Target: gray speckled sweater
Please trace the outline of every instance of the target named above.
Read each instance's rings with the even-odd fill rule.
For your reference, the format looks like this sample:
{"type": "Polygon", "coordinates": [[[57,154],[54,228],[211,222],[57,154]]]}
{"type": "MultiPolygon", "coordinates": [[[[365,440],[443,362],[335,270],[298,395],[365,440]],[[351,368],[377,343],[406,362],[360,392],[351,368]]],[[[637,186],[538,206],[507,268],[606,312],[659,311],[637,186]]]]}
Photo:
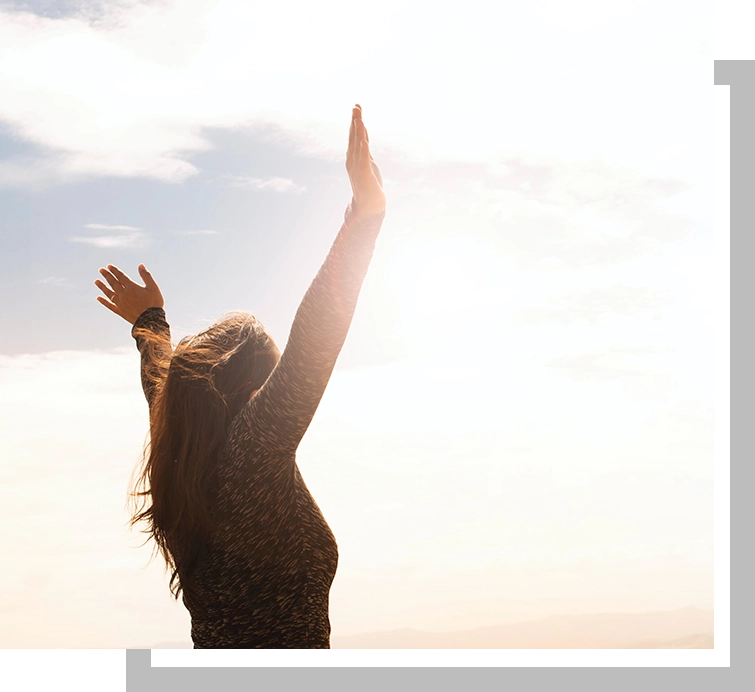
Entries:
{"type": "MultiPolygon", "coordinates": [[[[336,570],[338,554],[335,538],[303,480],[295,459],[296,450],[319,404],[347,334],[383,219],[382,215],[354,223],[347,212],[346,219],[328,255],[297,311],[287,344],[278,364],[264,385],[232,422],[226,446],[218,461],[218,493],[215,512],[218,527],[211,546],[196,569],[194,580],[207,612],[191,613],[194,648],[330,648],[329,592],[336,570]]],[[[151,308],[138,317],[133,329],[146,328],[170,334],[163,309],[151,308]]],[[[143,374],[150,368],[153,355],[145,340],[137,337],[143,374]]],[[[143,376],[146,398],[151,405],[152,392],[143,376]]]]}

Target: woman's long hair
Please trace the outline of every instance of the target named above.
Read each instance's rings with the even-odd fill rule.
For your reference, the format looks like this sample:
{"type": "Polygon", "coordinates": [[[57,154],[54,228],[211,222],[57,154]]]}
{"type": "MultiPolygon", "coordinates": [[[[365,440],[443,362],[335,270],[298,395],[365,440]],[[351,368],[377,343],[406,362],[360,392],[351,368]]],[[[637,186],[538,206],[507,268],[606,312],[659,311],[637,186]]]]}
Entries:
{"type": "Polygon", "coordinates": [[[274,368],[279,357],[277,347],[260,322],[249,313],[229,313],[217,323],[195,336],[182,339],[173,351],[164,338],[149,330],[138,330],[137,336],[144,338],[153,355],[145,386],[152,391],[150,413],[150,438],[130,493],[133,503],[131,525],[146,521],[145,533],[152,538],[170,573],[170,589],[176,600],[182,592],[187,607],[201,609],[202,605],[196,598],[192,575],[199,559],[211,542],[214,528],[212,510],[217,488],[217,460],[227,439],[230,423],[248,401],[252,392],[260,388],[274,368]]]}

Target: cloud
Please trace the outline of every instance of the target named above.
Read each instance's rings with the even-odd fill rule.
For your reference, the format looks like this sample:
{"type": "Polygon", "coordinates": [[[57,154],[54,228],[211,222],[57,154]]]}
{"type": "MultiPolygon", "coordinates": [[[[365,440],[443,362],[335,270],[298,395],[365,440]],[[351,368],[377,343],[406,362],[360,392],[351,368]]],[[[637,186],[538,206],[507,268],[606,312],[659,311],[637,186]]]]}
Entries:
{"type": "Polygon", "coordinates": [[[617,382],[636,394],[657,396],[663,392],[672,392],[674,387],[672,371],[667,362],[671,349],[660,347],[644,346],[610,346],[600,350],[583,353],[576,353],[552,359],[545,364],[548,370],[580,382],[617,382]]]}
{"type": "MultiPolygon", "coordinates": [[[[136,548],[144,538],[127,530],[125,506],[129,475],[138,462],[148,426],[147,408],[138,380],[138,354],[133,346],[115,351],[59,352],[8,357],[0,354],[0,386],[5,394],[0,401],[0,434],[3,440],[2,484],[7,489],[2,508],[3,524],[15,517],[20,529],[4,540],[8,558],[16,567],[7,573],[0,603],[4,624],[0,645],[54,646],[65,639],[64,615],[54,604],[64,592],[69,603],[75,603],[76,617],[69,621],[68,632],[80,646],[97,646],[96,637],[87,637],[87,630],[97,630],[108,595],[97,585],[109,582],[119,596],[112,615],[121,628],[132,628],[130,610],[142,611],[140,604],[129,604],[128,586],[149,595],[146,610],[157,608],[167,619],[181,620],[165,593],[161,564],[154,562],[143,572],[149,556],[149,548],[136,548]],[[44,606],[46,625],[40,628],[35,612],[44,606]],[[39,420],[46,421],[41,433],[39,420]]],[[[108,641],[126,643],[122,633],[111,632],[108,641]]],[[[151,617],[147,611],[137,617],[151,617]]]]}
{"type": "Polygon", "coordinates": [[[112,225],[104,224],[93,223],[87,224],[84,227],[88,229],[98,230],[113,231],[129,231],[134,232],[143,230],[142,228],[138,227],[123,225],[112,225]]]}
{"type": "MultiPolygon", "coordinates": [[[[101,235],[85,236],[79,236],[68,238],[72,242],[85,243],[105,248],[120,247],[141,247],[149,243],[148,234],[140,227],[125,225],[91,223],[85,225],[84,228],[95,231],[100,231],[101,235]]],[[[185,236],[212,236],[219,235],[220,231],[209,229],[171,230],[172,235],[185,236]]]]}
{"type": "Polygon", "coordinates": [[[42,285],[57,286],[63,286],[68,285],[68,280],[63,277],[50,276],[39,280],[38,279],[37,283],[42,285]]]}
{"type": "Polygon", "coordinates": [[[113,248],[120,247],[125,248],[142,247],[148,242],[144,233],[132,233],[131,234],[103,236],[76,236],[69,238],[69,241],[79,243],[92,245],[102,248],[113,248]]]}
{"type": "Polygon", "coordinates": [[[132,8],[140,3],[153,4],[164,0],[18,0],[3,0],[4,9],[12,11],[29,13],[52,19],[76,18],[93,25],[100,24],[107,22],[112,23],[116,21],[121,10],[132,8]]]}
{"type": "Polygon", "coordinates": [[[92,245],[102,248],[125,248],[142,247],[149,243],[149,238],[142,228],[133,226],[92,223],[84,225],[84,228],[95,231],[100,231],[100,235],[70,237],[68,241],[92,245]]]}
{"type": "Polygon", "coordinates": [[[306,188],[298,185],[291,179],[279,177],[262,178],[240,175],[235,176],[223,176],[219,180],[230,186],[235,187],[247,188],[262,191],[271,191],[279,193],[294,192],[304,192],[306,188]]]}
{"type": "Polygon", "coordinates": [[[484,237],[506,258],[533,268],[549,269],[624,262],[658,249],[662,244],[684,239],[692,228],[692,219],[666,209],[667,202],[679,195],[689,194],[690,185],[682,180],[647,176],[599,161],[566,162],[553,157],[531,156],[526,159],[514,155],[501,157],[498,162],[487,164],[406,166],[401,184],[395,187],[391,196],[391,207],[416,234],[429,238],[451,233],[475,234],[484,237]]]}
{"type": "Polygon", "coordinates": [[[172,231],[173,234],[182,236],[201,235],[209,235],[211,236],[220,234],[220,232],[216,230],[209,230],[202,229],[198,230],[188,230],[172,231]]]}
{"type": "MultiPolygon", "coordinates": [[[[506,22],[492,21],[491,6],[486,0],[470,0],[462,13],[440,9],[428,15],[425,3],[384,0],[379,14],[336,0],[311,3],[289,0],[261,5],[222,0],[189,2],[70,3],[71,12],[55,11],[44,16],[0,10],[0,117],[18,136],[47,150],[41,157],[13,161],[17,174],[0,171],[0,184],[28,184],[39,180],[62,181],[88,176],[138,176],[179,183],[198,172],[190,157],[211,146],[204,130],[275,124],[290,136],[292,144],[342,158],[351,103],[362,101],[375,144],[413,160],[489,161],[506,149],[553,151],[568,161],[595,155],[648,169],[664,165],[688,173],[688,159],[664,160],[662,151],[687,146],[700,132],[699,88],[682,81],[672,90],[667,85],[680,76],[675,37],[669,46],[662,40],[680,24],[678,12],[653,8],[653,23],[630,2],[620,12],[603,10],[598,34],[581,36],[579,46],[564,28],[568,13],[554,18],[539,5],[506,8],[506,22]],[[638,31],[643,35],[642,49],[636,48],[638,31]],[[552,54],[563,56],[554,68],[552,54]]],[[[690,35],[708,36],[694,9],[685,12],[682,54],[690,53],[690,35]]]]}
{"type": "Polygon", "coordinates": [[[19,155],[10,157],[0,162],[0,187],[35,189],[48,185],[62,184],[72,180],[66,174],[65,170],[66,157],[52,149],[48,149],[47,153],[34,155],[19,155]]]}
{"type": "Polygon", "coordinates": [[[590,326],[607,326],[605,319],[611,316],[631,317],[639,313],[656,312],[661,302],[661,293],[655,289],[639,286],[615,285],[611,286],[594,288],[584,292],[557,296],[551,299],[547,305],[525,308],[517,314],[515,321],[520,324],[550,324],[567,325],[584,324],[590,326]]]}

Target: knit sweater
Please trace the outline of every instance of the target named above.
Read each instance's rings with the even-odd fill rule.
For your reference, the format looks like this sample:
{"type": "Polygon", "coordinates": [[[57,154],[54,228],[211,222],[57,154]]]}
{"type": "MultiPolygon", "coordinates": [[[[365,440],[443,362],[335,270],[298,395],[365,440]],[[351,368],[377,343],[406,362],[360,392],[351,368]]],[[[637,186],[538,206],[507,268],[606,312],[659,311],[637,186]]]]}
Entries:
{"type": "MultiPolygon", "coordinates": [[[[193,574],[194,589],[204,608],[192,613],[191,634],[195,648],[330,648],[329,591],[337,568],[338,552],[335,538],[303,479],[296,462],[296,450],[315,413],[344,343],[384,216],[380,215],[356,222],[347,210],[346,219],[327,257],[298,308],[286,347],[272,374],[231,423],[226,444],[217,460],[207,460],[217,464],[217,496],[212,508],[216,529],[193,574]]],[[[139,336],[138,329],[150,329],[169,337],[169,327],[162,308],[150,308],[140,315],[132,330],[141,354],[142,382],[151,407],[154,393],[147,374],[154,363],[154,342],[139,336]]]]}

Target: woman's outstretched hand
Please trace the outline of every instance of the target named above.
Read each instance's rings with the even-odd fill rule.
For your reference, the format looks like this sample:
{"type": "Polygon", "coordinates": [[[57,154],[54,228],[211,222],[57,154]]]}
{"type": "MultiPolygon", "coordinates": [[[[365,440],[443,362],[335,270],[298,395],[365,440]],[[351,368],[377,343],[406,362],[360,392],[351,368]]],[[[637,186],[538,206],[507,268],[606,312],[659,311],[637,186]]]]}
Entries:
{"type": "Polygon", "coordinates": [[[369,138],[362,117],[361,105],[357,104],[352,111],[352,117],[346,161],[346,167],[352,187],[353,195],[351,213],[351,218],[362,218],[385,212],[386,200],[382,185],[382,177],[378,167],[371,155],[369,147],[369,138]]]}
{"type": "Polygon", "coordinates": [[[97,301],[133,325],[142,312],[151,307],[164,307],[163,297],[157,284],[143,264],[138,267],[139,274],[146,285],[142,286],[133,281],[123,272],[112,264],[98,270],[108,284],[98,279],[94,281],[95,285],[101,290],[105,297],[97,295],[97,301]]]}

